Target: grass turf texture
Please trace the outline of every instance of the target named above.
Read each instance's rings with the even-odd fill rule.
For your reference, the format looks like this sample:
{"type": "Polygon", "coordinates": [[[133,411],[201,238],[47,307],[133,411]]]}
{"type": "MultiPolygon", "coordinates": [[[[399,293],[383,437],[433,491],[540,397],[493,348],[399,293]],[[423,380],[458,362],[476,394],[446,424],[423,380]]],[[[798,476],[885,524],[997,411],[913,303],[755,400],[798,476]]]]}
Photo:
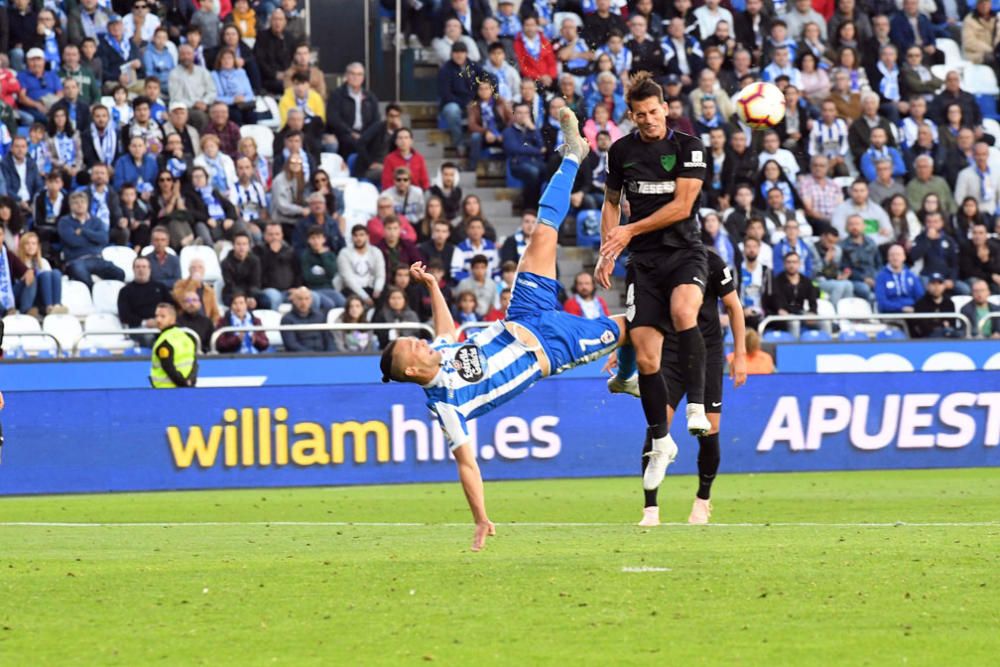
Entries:
{"type": "MultiPolygon", "coordinates": [[[[671,658],[677,664],[764,665],[995,665],[1000,648],[1000,523],[976,526],[667,526],[649,530],[630,525],[640,517],[639,478],[491,483],[486,488],[493,518],[503,524],[481,555],[466,551],[472,531],[458,484],[349,488],[0,498],[0,663],[7,665],[184,664],[506,664],[642,664],[671,658]],[[216,522],[238,525],[75,527],[9,525],[13,522],[216,522]],[[415,526],[259,525],[266,521],[329,522],[419,522],[415,526]],[[610,522],[578,526],[517,525],[511,522],[610,522]],[[670,568],[664,571],[626,572],[622,568],[670,568]]],[[[1000,503],[1000,471],[982,469],[819,474],[723,476],[717,483],[715,521],[729,523],[803,522],[834,524],[912,522],[997,522],[1000,503]]],[[[685,521],[696,486],[693,477],[669,477],[660,496],[664,521],[685,521]]]]}

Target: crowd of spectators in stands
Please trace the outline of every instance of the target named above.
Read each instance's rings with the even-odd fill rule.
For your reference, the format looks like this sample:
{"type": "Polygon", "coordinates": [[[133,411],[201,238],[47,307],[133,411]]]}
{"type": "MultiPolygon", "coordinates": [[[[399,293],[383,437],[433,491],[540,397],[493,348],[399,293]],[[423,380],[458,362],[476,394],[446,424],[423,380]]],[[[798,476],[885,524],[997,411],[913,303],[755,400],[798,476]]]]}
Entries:
{"type": "MultiPolygon", "coordinates": [[[[573,215],[600,204],[608,146],[632,128],[623,99],[633,74],[648,70],[664,86],[672,128],[702,137],[710,170],[701,204],[705,244],[725,258],[741,283],[741,295],[753,325],[767,315],[815,313],[820,294],[835,304],[844,297],[866,298],[879,313],[908,312],[929,308],[924,294],[939,277],[946,297],[973,295],[980,281],[988,294],[1000,295],[1000,152],[983,119],[999,118],[995,96],[982,101],[963,89],[960,71],[947,67],[939,79],[930,68],[945,61],[935,42],[940,37],[958,41],[967,60],[997,69],[1000,40],[995,7],[987,0],[967,3],[876,0],[703,0],[501,1],[494,11],[486,0],[447,0],[431,25],[440,25],[441,35],[427,33],[428,8],[408,12],[412,39],[430,46],[439,60],[440,121],[469,162],[503,158],[511,175],[523,183],[525,200],[530,202],[558,162],[558,109],[567,105],[576,112],[593,151],[574,186],[573,215]],[[736,117],[733,100],[743,87],[759,79],[776,84],[786,94],[787,116],[772,132],[753,133],[736,117]]],[[[938,335],[957,326],[942,319],[946,326],[914,327],[913,335],[938,335]]]]}
{"type": "MultiPolygon", "coordinates": [[[[631,129],[624,98],[632,74],[649,70],[665,88],[672,128],[702,136],[709,166],[702,211],[704,241],[734,270],[752,324],[768,314],[813,312],[818,299],[866,298],[881,312],[946,312],[953,296],[969,296],[970,320],[994,309],[988,297],[1000,294],[1000,152],[983,119],[998,115],[963,89],[960,72],[949,70],[940,80],[929,68],[943,60],[934,39],[957,39],[967,60],[996,68],[1000,34],[991,2],[856,0],[706,0],[697,7],[689,0],[446,0],[401,3],[410,44],[439,59],[440,119],[459,157],[430,171],[398,104],[383,105],[366,86],[362,64],[347,65],[341,86],[330,86],[308,46],[302,0],[11,0],[0,8],[0,213],[4,245],[0,298],[6,313],[62,314],[61,281],[124,280],[125,272],[101,252],[112,244],[135,249],[134,278],[119,295],[119,317],[125,326],[148,325],[156,299],[172,298],[181,308],[180,323],[208,336],[219,326],[244,327],[260,322],[254,310],[283,310],[283,324],[315,324],[339,308],[338,322],[425,323],[430,299],[403,269],[422,260],[438,278],[460,323],[500,318],[509,299],[515,266],[537,222],[531,207],[559,160],[559,109],[574,109],[592,149],[573,189],[571,215],[601,206],[608,147],[631,129]],[[505,160],[508,173],[523,184],[521,229],[501,240],[476,195],[463,193],[460,172],[484,160],[505,160]],[[761,78],[784,90],[789,112],[775,131],[753,134],[734,117],[733,98],[744,85],[761,78]],[[340,154],[351,176],[376,184],[381,196],[370,221],[348,220],[322,154],[340,154]],[[198,259],[184,277],[176,255],[187,246],[209,246],[219,254],[224,285],[217,296],[198,259]],[[271,147],[240,130],[258,121],[258,99],[273,98],[278,124],[271,147]]],[[[397,331],[284,332],[281,342],[289,350],[363,352],[378,349],[397,331]]],[[[609,310],[589,276],[580,273],[565,298],[566,310],[590,317],[609,310]]],[[[220,337],[219,349],[249,353],[268,349],[268,336],[248,331],[220,337]]],[[[957,324],[943,319],[939,325],[913,327],[913,335],[954,335],[957,324]]],[[[978,334],[998,335],[995,321],[978,334]]]]}

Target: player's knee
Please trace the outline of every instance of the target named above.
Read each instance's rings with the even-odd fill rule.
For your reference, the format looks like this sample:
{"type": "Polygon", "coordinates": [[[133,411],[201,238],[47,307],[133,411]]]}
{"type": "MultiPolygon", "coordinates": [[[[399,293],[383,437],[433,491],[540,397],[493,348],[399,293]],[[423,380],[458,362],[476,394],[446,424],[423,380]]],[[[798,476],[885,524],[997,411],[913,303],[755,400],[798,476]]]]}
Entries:
{"type": "Polygon", "coordinates": [[[646,375],[658,372],[661,364],[660,351],[660,347],[655,347],[651,349],[638,347],[636,349],[636,361],[640,374],[646,375]]]}

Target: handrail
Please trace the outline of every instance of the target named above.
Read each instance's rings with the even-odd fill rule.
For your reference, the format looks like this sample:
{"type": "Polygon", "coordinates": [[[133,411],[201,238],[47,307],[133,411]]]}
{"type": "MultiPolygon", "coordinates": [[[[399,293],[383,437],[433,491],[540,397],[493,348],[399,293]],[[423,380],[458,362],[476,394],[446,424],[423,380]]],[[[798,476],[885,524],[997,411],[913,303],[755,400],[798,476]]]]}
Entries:
{"type": "Polygon", "coordinates": [[[218,338],[227,333],[253,331],[354,331],[358,330],[371,331],[384,331],[397,329],[422,330],[434,337],[435,331],[431,326],[425,323],[404,322],[394,323],[377,323],[364,322],[360,323],[337,323],[303,324],[257,325],[246,327],[227,326],[218,328],[212,335],[210,342],[210,352],[217,353],[216,345],[218,338]]]}
{"type": "MultiPolygon", "coordinates": [[[[17,337],[43,337],[50,338],[55,342],[57,355],[62,355],[62,347],[58,338],[53,333],[42,331],[35,331],[31,332],[8,332],[4,335],[8,340],[17,337]]],[[[16,346],[11,348],[16,350],[16,347],[24,347],[22,346],[16,346]]]]}
{"type": "MultiPolygon", "coordinates": [[[[154,334],[158,335],[162,332],[158,328],[142,327],[134,328],[84,331],[75,342],[72,349],[72,354],[76,354],[79,350],[83,340],[88,337],[119,335],[127,336],[133,334],[154,334]]],[[[177,327],[182,331],[194,337],[200,351],[202,343],[200,336],[197,332],[192,329],[185,327],[177,327]]]]}
{"type": "Polygon", "coordinates": [[[990,312],[978,321],[977,331],[981,332],[983,326],[988,320],[995,319],[1000,319],[1000,312],[990,312]]]}
{"type": "Polygon", "coordinates": [[[957,313],[876,313],[864,315],[773,315],[765,317],[757,328],[762,337],[768,325],[780,322],[806,322],[846,320],[857,321],[877,320],[890,322],[895,321],[938,319],[959,319],[965,323],[965,338],[971,337],[970,329],[971,321],[964,314],[957,313]]]}

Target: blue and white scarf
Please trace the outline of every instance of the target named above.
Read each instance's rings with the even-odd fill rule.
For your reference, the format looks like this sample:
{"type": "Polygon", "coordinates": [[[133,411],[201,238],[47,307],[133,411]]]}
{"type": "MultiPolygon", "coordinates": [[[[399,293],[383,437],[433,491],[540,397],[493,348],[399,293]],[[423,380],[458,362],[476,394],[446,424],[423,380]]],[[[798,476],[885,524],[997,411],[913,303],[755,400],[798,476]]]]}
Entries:
{"type": "Polygon", "coordinates": [[[599,54],[606,54],[611,58],[616,74],[621,75],[631,69],[633,57],[632,51],[625,47],[617,54],[613,52],[606,46],[597,49],[599,54]]]}
{"type": "Polygon", "coordinates": [[[534,7],[535,11],[540,21],[544,20],[546,23],[543,30],[547,37],[554,38],[558,31],[558,27],[554,25],[554,11],[552,5],[546,0],[534,0],[534,7]]]}
{"type": "Polygon", "coordinates": [[[106,227],[110,227],[110,210],[108,204],[108,191],[106,190],[102,193],[98,193],[93,186],[89,186],[90,200],[90,215],[100,220],[106,227]]]}
{"type": "Polygon", "coordinates": [[[74,138],[68,135],[64,132],[58,132],[54,138],[58,160],[64,165],[73,165],[76,159],[76,147],[74,138]]]}
{"type": "MultiPolygon", "coordinates": [[[[240,352],[248,354],[258,354],[257,350],[253,345],[253,331],[246,331],[241,337],[241,345],[240,352]]],[[[230,326],[244,328],[248,328],[253,326],[252,315],[249,311],[242,319],[237,318],[231,310],[229,316],[230,326]]]]}
{"type": "Polygon", "coordinates": [[[499,13],[496,18],[500,25],[499,36],[503,37],[512,38],[516,36],[522,29],[522,25],[518,15],[515,13],[508,16],[499,13]]]}
{"type": "Polygon", "coordinates": [[[513,93],[504,72],[503,67],[497,68],[487,61],[483,68],[487,72],[493,74],[497,81],[497,93],[500,98],[507,100],[513,99],[513,93]]]}
{"type": "Polygon", "coordinates": [[[980,203],[984,203],[993,201],[993,189],[990,180],[990,169],[988,165],[985,171],[980,170],[977,165],[973,165],[980,182],[980,203]]]}
{"type": "Polygon", "coordinates": [[[35,161],[37,167],[40,173],[45,174],[51,173],[52,165],[52,161],[50,152],[48,147],[47,142],[43,141],[37,144],[33,144],[29,142],[28,151],[28,157],[35,161]]]}
{"type": "Polygon", "coordinates": [[[113,37],[109,32],[106,37],[108,43],[122,58],[126,62],[131,61],[131,44],[127,39],[120,42],[113,37]]]}
{"type": "MultiPolygon", "coordinates": [[[[588,67],[589,62],[581,57],[582,58],[574,58],[564,63],[563,67],[576,70],[582,69],[588,67]]],[[[575,53],[585,53],[589,52],[589,48],[585,41],[579,38],[574,44],[575,53]]]]}
{"type": "Polygon", "coordinates": [[[224,209],[219,200],[216,196],[211,186],[205,186],[198,189],[200,195],[203,201],[206,206],[209,218],[213,220],[220,221],[225,218],[225,214],[224,209]]]}
{"type": "Polygon", "coordinates": [[[541,35],[536,35],[535,40],[530,40],[523,32],[521,36],[525,50],[532,59],[539,60],[541,49],[541,35]]]}
{"type": "Polygon", "coordinates": [[[103,137],[96,126],[92,124],[91,129],[92,141],[99,160],[106,165],[110,165],[114,162],[117,150],[117,135],[110,127],[106,128],[103,137]]]}
{"type": "Polygon", "coordinates": [[[881,96],[888,100],[895,101],[899,101],[901,97],[900,93],[899,78],[899,70],[898,66],[894,67],[890,72],[881,60],[880,60],[877,64],[877,69],[882,73],[883,77],[879,85],[881,96]]]}
{"type": "Polygon", "coordinates": [[[221,157],[221,153],[217,154],[214,159],[203,153],[202,155],[209,168],[212,188],[213,187],[221,192],[229,192],[229,186],[225,171],[221,157]]]}
{"type": "Polygon", "coordinates": [[[46,64],[47,68],[53,71],[58,70],[61,63],[60,51],[57,39],[54,31],[46,29],[45,34],[44,48],[46,64]]]}
{"type": "Polygon", "coordinates": [[[493,105],[490,101],[480,101],[480,111],[482,119],[482,123],[485,128],[494,134],[499,135],[500,133],[498,128],[496,116],[493,105]]]}
{"type": "Polygon", "coordinates": [[[45,222],[51,224],[55,224],[57,221],[61,211],[64,198],[64,194],[61,190],[57,196],[56,200],[53,202],[46,192],[43,196],[46,208],[45,215],[45,222]]]}
{"type": "Polygon", "coordinates": [[[187,168],[187,164],[185,160],[176,157],[172,157],[167,160],[166,167],[167,171],[176,179],[180,179],[186,172],[187,168]]]}
{"type": "Polygon", "coordinates": [[[15,304],[13,284],[8,258],[9,250],[0,243],[0,303],[5,311],[15,308],[15,304]]]}

